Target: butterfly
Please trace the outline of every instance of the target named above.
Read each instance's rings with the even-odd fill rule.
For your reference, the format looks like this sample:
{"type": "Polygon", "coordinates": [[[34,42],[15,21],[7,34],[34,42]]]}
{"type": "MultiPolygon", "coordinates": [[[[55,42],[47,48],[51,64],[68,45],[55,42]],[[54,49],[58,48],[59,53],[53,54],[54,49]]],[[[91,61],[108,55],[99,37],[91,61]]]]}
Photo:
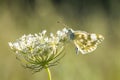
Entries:
{"type": "Polygon", "coordinates": [[[97,48],[98,44],[100,44],[104,39],[104,37],[102,35],[93,33],[88,33],[84,31],[74,31],[74,30],[70,28],[69,30],[68,28],[68,33],[67,34],[69,38],[69,39],[73,41],[76,47],[76,54],[78,54],[80,52],[83,54],[89,53],[93,51],[97,48]]]}

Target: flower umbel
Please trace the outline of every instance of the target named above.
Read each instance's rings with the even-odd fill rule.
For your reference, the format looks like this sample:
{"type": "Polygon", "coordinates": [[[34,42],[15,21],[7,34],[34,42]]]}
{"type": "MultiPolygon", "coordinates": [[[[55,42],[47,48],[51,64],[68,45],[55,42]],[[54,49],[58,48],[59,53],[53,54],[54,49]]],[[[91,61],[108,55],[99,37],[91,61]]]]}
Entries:
{"type": "Polygon", "coordinates": [[[46,30],[44,30],[44,31],[38,34],[34,34],[34,35],[31,34],[22,36],[22,37],[17,40],[15,41],[17,42],[9,42],[9,45],[11,48],[16,54],[18,59],[22,62],[25,67],[30,69],[36,72],[37,72],[43,69],[56,65],[59,61],[64,55],[63,53],[64,47],[63,43],[64,44],[61,40],[61,37],[57,35],[59,35],[60,34],[54,35],[51,33],[52,34],[48,37],[46,34],[46,30]]]}

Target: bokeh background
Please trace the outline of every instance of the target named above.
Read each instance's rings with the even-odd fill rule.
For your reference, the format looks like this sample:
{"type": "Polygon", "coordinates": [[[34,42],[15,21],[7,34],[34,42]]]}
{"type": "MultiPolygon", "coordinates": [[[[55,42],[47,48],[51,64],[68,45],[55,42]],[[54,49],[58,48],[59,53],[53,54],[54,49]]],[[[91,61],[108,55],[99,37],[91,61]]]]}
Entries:
{"type": "Polygon", "coordinates": [[[50,68],[52,73],[52,80],[120,80],[120,1],[118,0],[0,0],[0,80],[48,80],[48,76],[45,70],[42,70],[41,72],[34,74],[29,70],[22,67],[20,63],[16,58],[13,52],[11,51],[9,45],[8,47],[8,42],[13,41],[25,34],[29,34],[30,33],[32,34],[41,32],[44,29],[48,30],[48,33],[51,32],[55,33],[56,31],[61,29],[65,27],[63,24],[67,25],[75,30],[81,30],[89,32],[98,33],[104,35],[105,39],[102,43],[102,44],[98,46],[97,50],[91,53],[92,54],[81,55],[83,54],[76,55],[75,52],[75,48],[73,44],[73,43],[67,45],[65,52],[66,53],[65,57],[61,60],[59,65],[50,68]],[[62,23],[57,23],[59,21],[62,23]]]}

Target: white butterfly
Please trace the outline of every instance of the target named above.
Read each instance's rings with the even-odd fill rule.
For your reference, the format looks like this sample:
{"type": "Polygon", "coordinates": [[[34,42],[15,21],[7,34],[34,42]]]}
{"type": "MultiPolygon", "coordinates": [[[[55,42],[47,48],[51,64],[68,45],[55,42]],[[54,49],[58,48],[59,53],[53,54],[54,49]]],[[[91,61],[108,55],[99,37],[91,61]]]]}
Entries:
{"type": "Polygon", "coordinates": [[[84,54],[89,53],[93,51],[97,48],[98,44],[100,44],[104,39],[105,38],[101,35],[100,34],[88,33],[84,31],[75,31],[71,29],[68,29],[68,35],[69,39],[73,41],[75,45],[77,50],[76,51],[77,55],[80,51],[83,55],[84,54]]]}

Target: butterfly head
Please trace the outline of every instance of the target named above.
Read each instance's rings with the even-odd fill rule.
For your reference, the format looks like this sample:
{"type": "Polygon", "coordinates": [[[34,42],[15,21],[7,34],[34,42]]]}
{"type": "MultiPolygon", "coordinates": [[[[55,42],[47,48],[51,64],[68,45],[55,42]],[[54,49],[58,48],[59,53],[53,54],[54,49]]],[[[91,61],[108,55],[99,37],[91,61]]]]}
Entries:
{"type": "Polygon", "coordinates": [[[67,35],[69,40],[73,40],[75,36],[74,31],[74,30],[70,28],[66,29],[68,30],[67,35]]]}

